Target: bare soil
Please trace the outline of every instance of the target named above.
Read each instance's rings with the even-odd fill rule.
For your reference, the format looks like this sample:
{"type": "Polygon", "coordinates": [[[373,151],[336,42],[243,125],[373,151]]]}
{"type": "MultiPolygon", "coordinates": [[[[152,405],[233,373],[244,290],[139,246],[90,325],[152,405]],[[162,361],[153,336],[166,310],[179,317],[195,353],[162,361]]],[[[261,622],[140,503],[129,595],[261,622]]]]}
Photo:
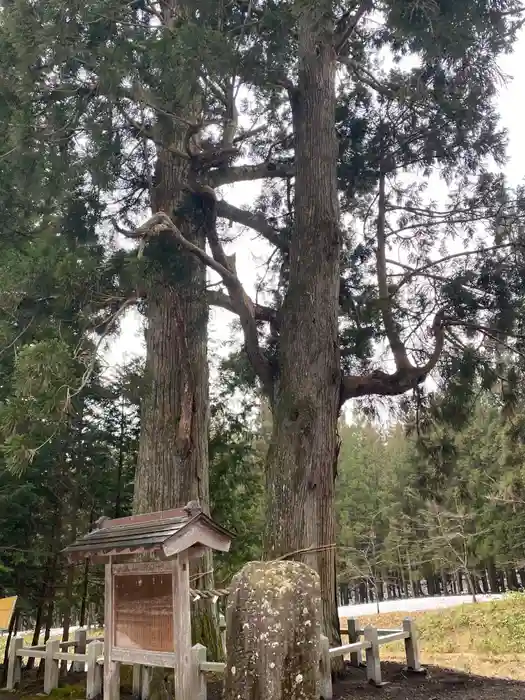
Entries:
{"type": "MultiPolygon", "coordinates": [[[[494,678],[489,678],[431,666],[427,668],[425,674],[415,675],[406,673],[400,664],[389,662],[381,662],[384,685],[379,689],[367,683],[364,670],[348,667],[344,676],[334,682],[334,700],[525,700],[525,682],[494,678]]],[[[34,674],[26,674],[21,687],[15,694],[0,690],[0,700],[13,700],[17,698],[28,700],[42,697],[43,681],[34,674]]],[[[62,695],[60,690],[54,692],[62,700],[85,697],[82,686],[86,674],[75,674],[62,679],[60,684],[66,692],[62,695]],[[74,692],[69,693],[67,688],[74,692]]],[[[208,700],[222,700],[222,684],[210,682],[208,686],[208,700]]],[[[131,698],[123,691],[122,698],[131,698]]]]}

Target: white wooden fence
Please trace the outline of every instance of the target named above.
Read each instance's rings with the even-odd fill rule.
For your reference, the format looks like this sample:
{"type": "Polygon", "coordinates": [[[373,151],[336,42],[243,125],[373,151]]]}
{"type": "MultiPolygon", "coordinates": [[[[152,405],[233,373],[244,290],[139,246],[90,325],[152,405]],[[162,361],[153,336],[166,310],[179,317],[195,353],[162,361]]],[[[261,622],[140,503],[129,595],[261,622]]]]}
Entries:
{"type": "Polygon", "coordinates": [[[101,694],[102,688],[103,644],[103,638],[94,638],[88,642],[85,629],[80,629],[75,632],[73,640],[63,642],[58,638],[49,639],[46,644],[28,647],[24,647],[24,637],[22,633],[11,640],[9,656],[6,689],[14,690],[21,681],[22,658],[44,659],[45,663],[44,678],[44,693],[48,694],[58,686],[61,662],[71,663],[71,670],[80,672],[87,671],[86,696],[88,700],[92,700],[101,694]]]}
{"type": "MultiPolygon", "coordinates": [[[[12,690],[19,684],[21,676],[21,663],[23,658],[45,659],[44,693],[48,694],[58,686],[60,666],[61,662],[71,662],[73,671],[87,671],[86,692],[87,700],[93,700],[102,694],[103,638],[86,639],[86,630],[77,630],[72,641],[62,642],[58,639],[51,639],[43,646],[23,647],[24,636],[17,636],[11,641],[7,679],[7,689],[12,690]]],[[[321,651],[319,667],[319,695],[326,700],[332,699],[331,659],[335,657],[350,657],[351,666],[362,666],[362,651],[366,655],[366,676],[369,682],[377,686],[383,685],[380,662],[380,646],[402,640],[404,640],[408,670],[417,674],[424,671],[420,663],[417,630],[412,620],[408,618],[403,621],[403,628],[398,630],[378,629],[369,626],[361,629],[356,619],[349,618],[347,631],[342,630],[342,634],[348,634],[349,643],[330,649],[328,638],[321,636],[321,651]]],[[[207,700],[207,682],[210,675],[225,675],[226,663],[207,661],[207,648],[198,644],[192,648],[196,700],[207,700]]],[[[133,694],[145,698],[147,694],[147,686],[141,677],[141,667],[134,667],[133,680],[133,694]]]]}
{"type": "MultiPolygon", "coordinates": [[[[366,663],[366,677],[369,682],[379,687],[383,685],[380,662],[380,646],[402,640],[404,640],[407,663],[407,671],[421,674],[424,670],[420,663],[418,639],[416,626],[410,618],[403,620],[403,629],[377,629],[369,626],[360,630],[357,620],[350,618],[348,628],[349,643],[338,647],[330,648],[327,637],[321,636],[321,651],[319,669],[319,696],[325,700],[329,700],[333,697],[331,669],[331,658],[350,655],[351,665],[362,666],[361,655],[365,651],[366,663]],[[362,636],[363,640],[359,641],[362,636]]],[[[207,680],[210,674],[221,675],[225,673],[226,663],[212,662],[206,660],[206,647],[197,644],[193,649],[193,665],[195,669],[198,692],[195,697],[199,700],[206,700],[207,694],[207,680]]]]}

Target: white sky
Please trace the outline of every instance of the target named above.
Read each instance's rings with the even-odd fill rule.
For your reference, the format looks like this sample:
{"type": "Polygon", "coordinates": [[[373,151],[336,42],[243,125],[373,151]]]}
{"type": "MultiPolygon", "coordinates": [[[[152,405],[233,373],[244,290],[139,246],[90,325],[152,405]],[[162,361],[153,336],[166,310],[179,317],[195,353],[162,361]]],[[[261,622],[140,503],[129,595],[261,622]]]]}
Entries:
{"type": "MultiPolygon", "coordinates": [[[[508,78],[507,84],[501,88],[498,103],[502,124],[508,131],[509,142],[506,172],[511,185],[516,185],[525,178],[525,130],[523,120],[525,103],[525,29],[516,44],[514,53],[499,60],[503,72],[508,78]]],[[[140,317],[136,311],[131,311],[122,319],[120,335],[111,341],[105,351],[103,358],[110,376],[119,365],[133,358],[145,354],[142,326],[140,317]]],[[[269,248],[254,235],[242,234],[241,245],[233,246],[228,252],[236,252],[237,272],[247,292],[255,297],[255,283],[264,264],[265,253],[269,248]]],[[[210,328],[210,350],[225,355],[228,351],[228,341],[231,337],[230,326],[234,316],[224,311],[215,308],[211,313],[210,328]]],[[[256,183],[240,183],[224,189],[224,195],[227,200],[239,207],[251,204],[257,196],[260,186],[256,183]]]]}

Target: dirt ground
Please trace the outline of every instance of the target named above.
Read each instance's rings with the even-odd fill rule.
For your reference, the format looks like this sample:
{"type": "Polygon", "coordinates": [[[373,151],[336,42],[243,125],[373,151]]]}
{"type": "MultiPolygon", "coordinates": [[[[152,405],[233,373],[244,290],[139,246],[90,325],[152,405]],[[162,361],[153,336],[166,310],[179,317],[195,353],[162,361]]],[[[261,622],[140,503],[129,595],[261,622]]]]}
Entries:
{"type": "MultiPolygon", "coordinates": [[[[367,684],[364,670],[348,667],[344,677],[334,682],[334,700],[525,700],[525,682],[482,677],[434,667],[428,667],[425,675],[406,675],[402,666],[396,663],[382,662],[383,679],[386,683],[380,689],[367,684]]],[[[31,674],[31,678],[26,678],[21,689],[15,694],[0,690],[0,700],[13,700],[17,698],[33,698],[42,696],[42,681],[31,674]]],[[[61,687],[66,685],[73,691],[74,685],[77,692],[68,693],[62,694],[59,689],[56,696],[63,700],[82,697],[83,692],[77,684],[85,679],[85,674],[76,674],[61,681],[61,687]]],[[[208,683],[208,700],[221,700],[222,692],[221,683],[208,683]]],[[[130,698],[124,691],[121,697],[130,698]]]]}
{"type": "Polygon", "coordinates": [[[377,688],[369,685],[366,681],[364,670],[348,668],[345,678],[334,683],[334,700],[424,700],[525,700],[525,683],[514,681],[476,676],[434,667],[427,667],[425,675],[407,675],[400,664],[381,662],[383,680],[387,683],[383,687],[377,688]]]}

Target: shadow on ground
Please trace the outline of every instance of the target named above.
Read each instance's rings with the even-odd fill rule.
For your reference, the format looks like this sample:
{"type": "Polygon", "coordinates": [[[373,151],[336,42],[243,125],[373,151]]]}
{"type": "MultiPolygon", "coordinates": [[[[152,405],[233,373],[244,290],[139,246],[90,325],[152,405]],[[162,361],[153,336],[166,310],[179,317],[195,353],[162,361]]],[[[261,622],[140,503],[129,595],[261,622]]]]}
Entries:
{"type": "Polygon", "coordinates": [[[380,688],[372,687],[367,683],[364,670],[348,667],[344,677],[334,682],[334,700],[365,700],[382,697],[391,700],[525,700],[525,686],[524,682],[478,676],[456,671],[431,666],[427,667],[425,674],[407,674],[399,664],[382,661],[381,666],[383,679],[387,684],[380,688]]]}
{"type": "MultiPolygon", "coordinates": [[[[421,675],[407,674],[399,663],[381,662],[383,679],[386,683],[383,687],[377,688],[367,683],[364,669],[356,669],[348,666],[345,675],[334,682],[333,690],[334,700],[446,700],[525,700],[525,682],[483,677],[431,666],[421,675]]],[[[34,672],[25,675],[21,688],[15,694],[0,690],[0,700],[11,700],[18,698],[41,700],[43,688],[43,679],[34,672]]],[[[60,682],[60,688],[54,691],[51,697],[60,700],[74,700],[85,697],[85,674],[70,674],[60,682]]],[[[208,683],[208,700],[222,700],[222,682],[213,682],[208,683]]],[[[121,697],[130,699],[129,689],[123,687],[121,697]]]]}

